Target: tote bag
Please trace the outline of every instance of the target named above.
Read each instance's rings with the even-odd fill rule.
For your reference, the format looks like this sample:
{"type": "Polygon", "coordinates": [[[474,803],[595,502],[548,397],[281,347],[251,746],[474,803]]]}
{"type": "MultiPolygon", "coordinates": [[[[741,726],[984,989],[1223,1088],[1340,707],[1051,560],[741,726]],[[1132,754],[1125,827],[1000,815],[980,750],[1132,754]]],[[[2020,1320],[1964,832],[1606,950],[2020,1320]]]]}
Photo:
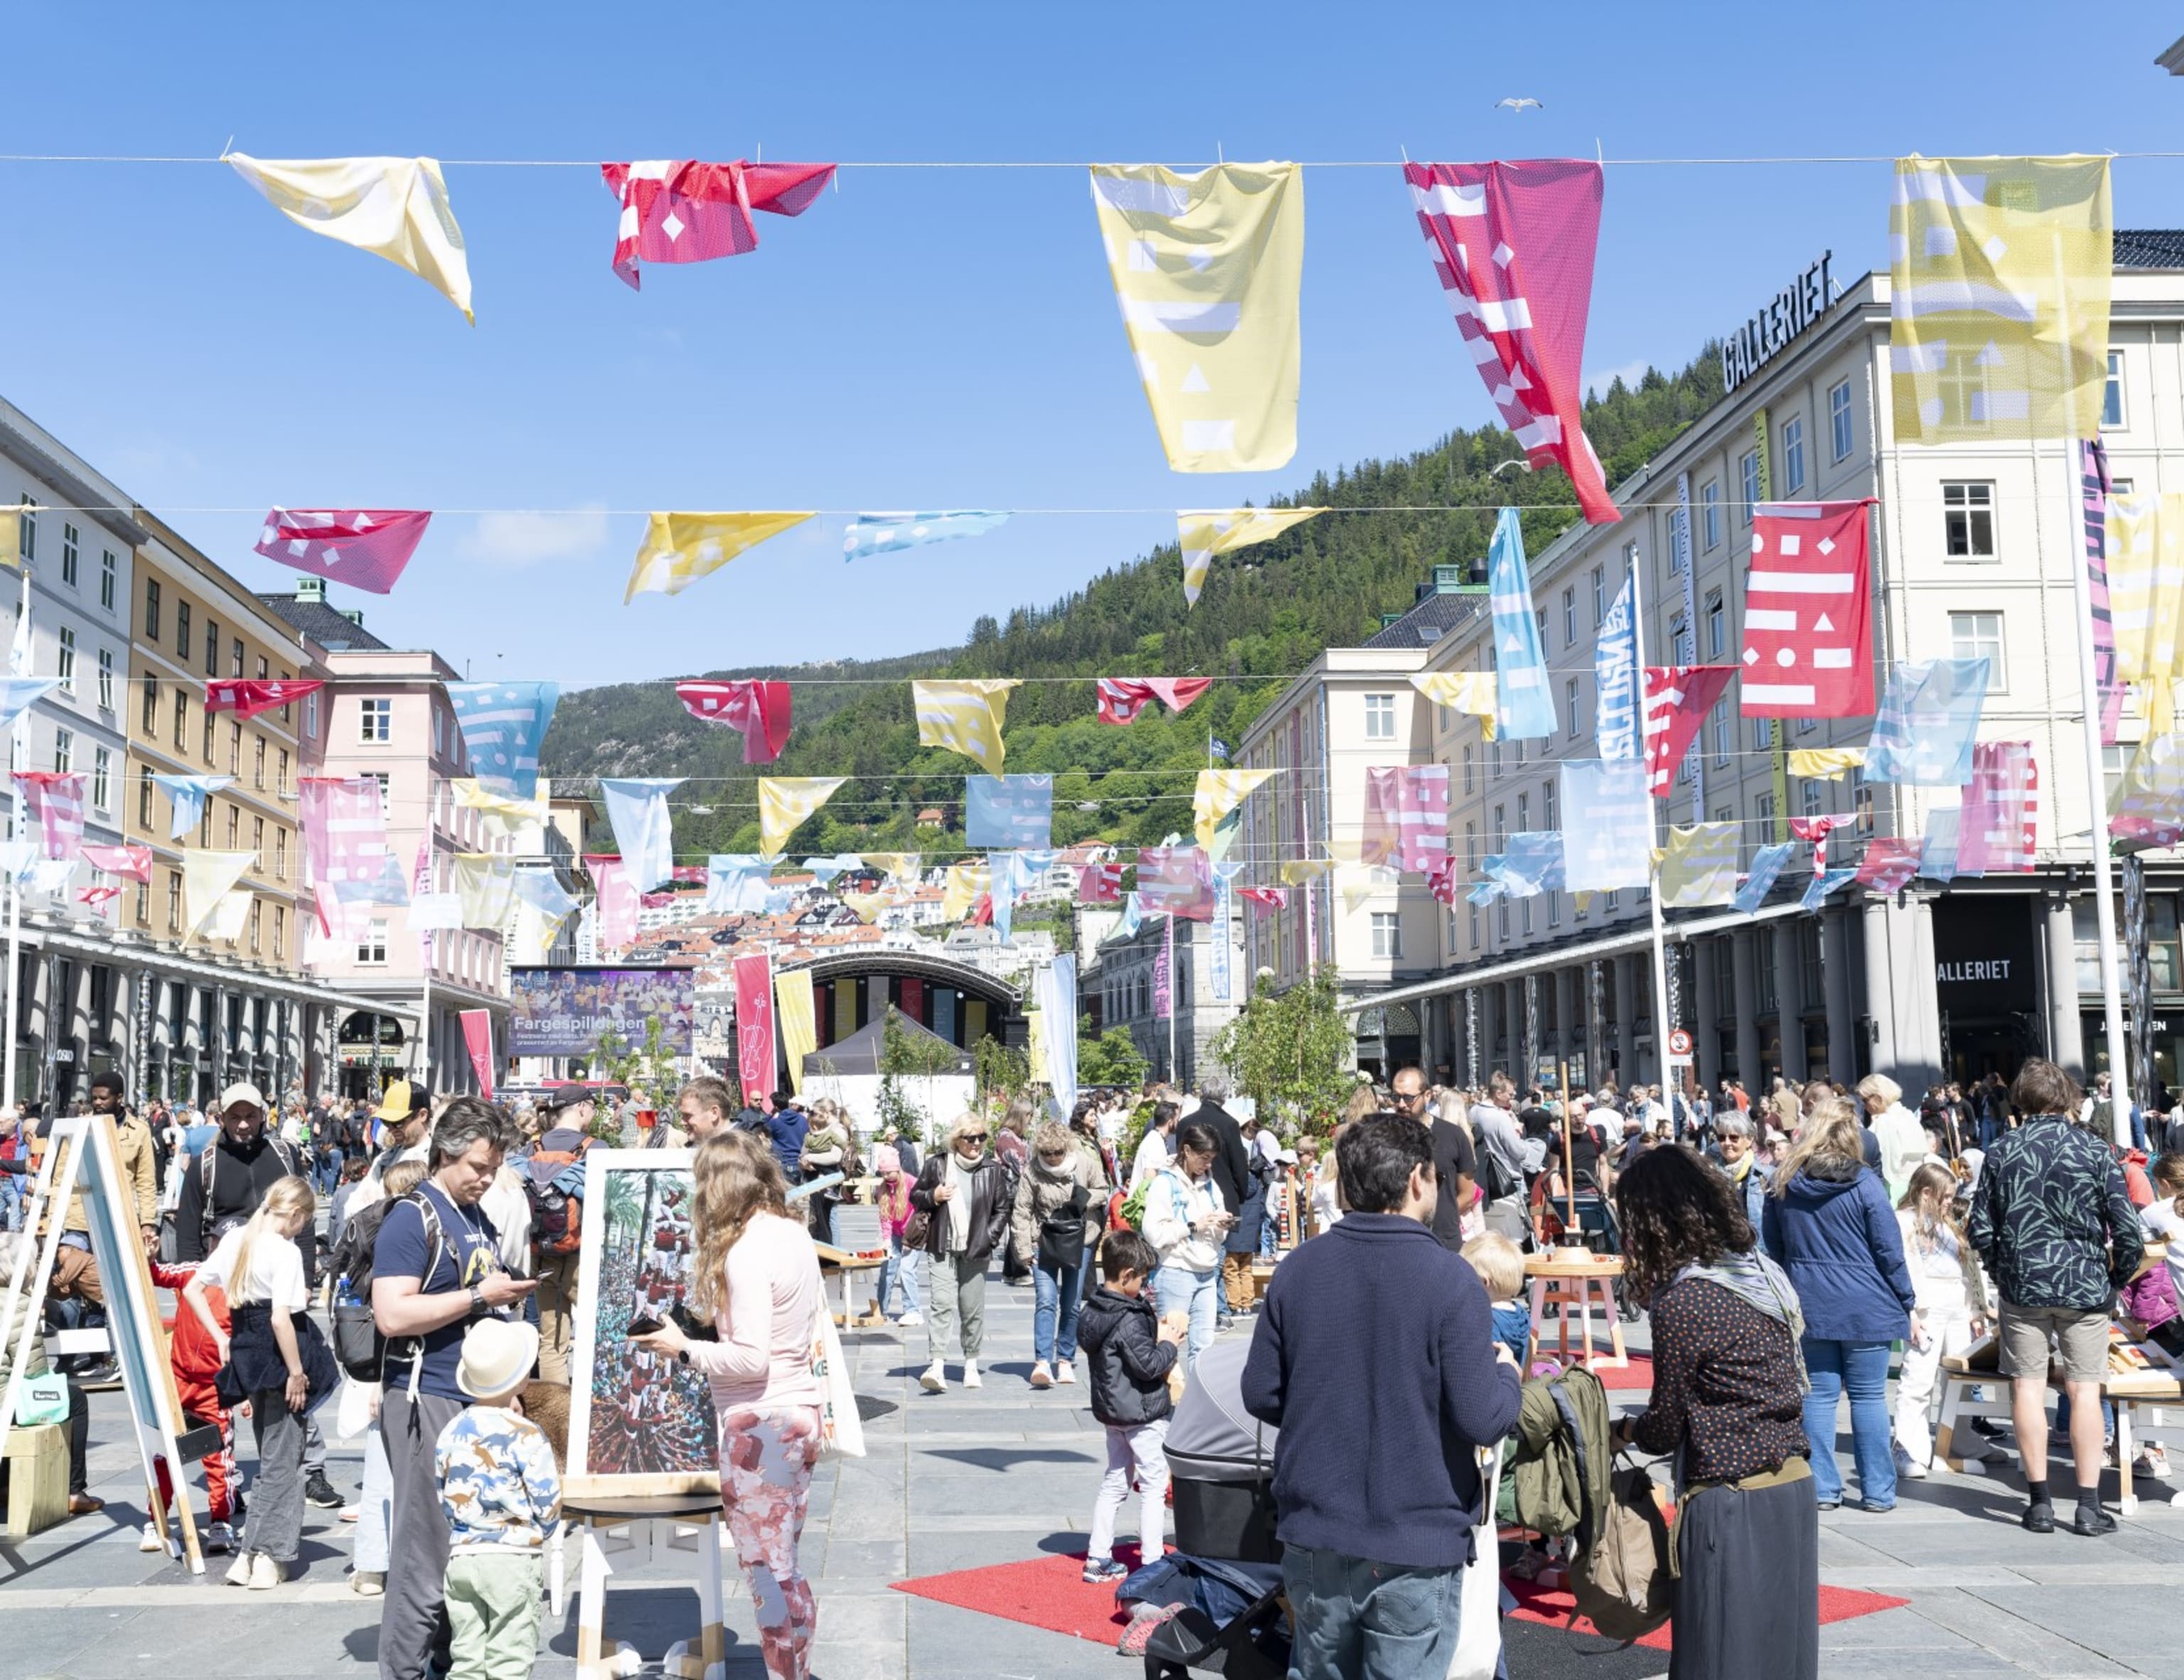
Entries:
{"type": "Polygon", "coordinates": [[[1484,1515],[1474,1529],[1474,1560],[1462,1572],[1460,1585],[1459,1637],[1446,1680],[1494,1680],[1501,1657],[1500,1602],[1502,1588],[1496,1510],[1502,1471],[1501,1451],[1479,1450],[1484,1515]]]}
{"type": "Polygon", "coordinates": [[[812,1350],[811,1370],[821,1390],[821,1457],[865,1457],[865,1444],[855,1398],[833,1320],[822,1298],[812,1350]]]}

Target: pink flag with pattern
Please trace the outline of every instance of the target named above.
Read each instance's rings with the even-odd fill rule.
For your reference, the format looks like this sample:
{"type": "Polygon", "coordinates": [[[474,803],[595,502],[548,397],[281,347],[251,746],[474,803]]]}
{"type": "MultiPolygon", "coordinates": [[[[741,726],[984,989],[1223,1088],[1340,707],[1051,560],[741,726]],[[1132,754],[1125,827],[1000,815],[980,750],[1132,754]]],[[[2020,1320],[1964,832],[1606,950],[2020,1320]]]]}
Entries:
{"type": "Polygon", "coordinates": [[[1361,861],[1366,863],[1390,865],[1403,871],[1429,874],[1448,854],[1448,766],[1368,767],[1361,861]]]}
{"type": "Polygon", "coordinates": [[[275,507],[268,512],[255,551],[288,567],[379,594],[389,594],[406,568],[432,515],[424,511],[287,509],[275,507]]]}
{"type": "Polygon", "coordinates": [[[601,952],[621,950],[634,942],[638,929],[638,894],[619,855],[586,855],[583,860],[595,886],[595,940],[601,952]]]}
{"type": "Polygon", "coordinates": [[[1097,719],[1101,723],[1122,725],[1131,724],[1146,705],[1156,698],[1173,712],[1180,712],[1202,695],[1211,684],[1210,678],[1100,678],[1097,679],[1097,719]]]}
{"type": "Polygon", "coordinates": [[[39,825],[43,857],[57,862],[76,857],[81,852],[85,825],[84,776],[82,773],[30,772],[15,773],[14,779],[24,797],[28,812],[39,825]]]}
{"type": "Polygon", "coordinates": [[[2037,771],[2031,742],[1980,742],[1974,747],[1972,779],[1964,790],[1959,822],[1957,874],[1976,875],[2031,873],[2033,869],[2037,822],[2037,771]]]}
{"type": "Polygon", "coordinates": [[[1923,840],[1881,836],[1870,842],[1855,874],[1856,882],[1883,895],[1901,890],[1914,878],[1922,856],[1923,840]]]}
{"type": "Polygon", "coordinates": [[[1118,903],[1122,896],[1121,883],[1123,867],[1119,862],[1095,862],[1079,867],[1077,876],[1077,897],[1078,901],[1089,904],[1118,903]]]}
{"type": "Polygon", "coordinates": [[[786,681],[738,679],[722,681],[685,681],[676,684],[676,693],[688,713],[702,721],[738,730],[744,736],[744,763],[771,763],[777,758],[790,734],[791,685],[786,681]]]}
{"type": "Polygon", "coordinates": [[[94,868],[103,872],[147,883],[151,879],[152,850],[149,846],[134,842],[114,846],[87,844],[82,847],[82,857],[94,868]]]}
{"type": "Polygon", "coordinates": [[[640,287],[639,261],[686,263],[749,253],[760,243],[753,211],[794,217],[810,206],[833,177],[834,164],[707,163],[688,159],[601,164],[603,181],[621,206],[612,267],[633,290],[640,287]]]}
{"type": "Polygon", "coordinates": [[[326,686],[322,679],[233,680],[214,679],[207,681],[204,706],[207,714],[231,711],[242,719],[287,705],[326,686]]]}

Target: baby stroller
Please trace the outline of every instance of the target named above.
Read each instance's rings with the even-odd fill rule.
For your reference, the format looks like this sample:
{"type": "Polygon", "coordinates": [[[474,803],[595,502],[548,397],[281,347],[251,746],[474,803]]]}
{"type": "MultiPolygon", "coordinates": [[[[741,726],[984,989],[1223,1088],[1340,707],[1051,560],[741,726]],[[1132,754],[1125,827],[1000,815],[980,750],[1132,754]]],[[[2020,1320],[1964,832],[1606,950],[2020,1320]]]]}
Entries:
{"type": "MultiPolygon", "coordinates": [[[[1620,1254],[1620,1234],[1611,1197],[1602,1192],[1591,1173],[1580,1169],[1574,1175],[1569,1198],[1545,1193],[1548,1175],[1540,1175],[1535,1230],[1539,1246],[1544,1249],[1557,1247],[1566,1231],[1582,1238],[1584,1247],[1596,1254],[1620,1254]]],[[[1618,1313],[1624,1322],[1635,1322],[1639,1314],[1635,1303],[1630,1298],[1620,1276],[1613,1285],[1618,1313]]]]}
{"type": "Polygon", "coordinates": [[[1145,1680],[1182,1680],[1195,1670],[1242,1680],[1282,1680],[1288,1666],[1290,1636],[1271,1482],[1277,1431],[1249,1415],[1240,1400],[1240,1381],[1250,1345],[1248,1337],[1217,1341],[1202,1353],[1170,1423],[1165,1449],[1173,1480],[1175,1551],[1137,1570],[1118,1588],[1118,1599],[1185,1606],[1156,1628],[1144,1648],[1145,1680]]]}

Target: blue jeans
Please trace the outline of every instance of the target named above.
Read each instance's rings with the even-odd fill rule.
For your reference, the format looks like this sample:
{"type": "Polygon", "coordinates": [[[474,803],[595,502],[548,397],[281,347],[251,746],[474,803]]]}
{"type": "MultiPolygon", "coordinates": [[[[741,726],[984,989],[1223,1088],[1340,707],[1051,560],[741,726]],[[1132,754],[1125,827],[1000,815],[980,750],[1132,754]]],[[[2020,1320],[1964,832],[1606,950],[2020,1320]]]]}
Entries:
{"type": "Polygon", "coordinates": [[[1891,1342],[1828,1340],[1808,1335],[1802,1342],[1812,1387],[1803,1405],[1803,1425],[1809,1441],[1815,1498],[1823,1504],[1841,1500],[1845,1487],[1835,1450],[1837,1404],[1847,1392],[1848,1396],[1854,1460],[1864,1504],[1869,1509],[1886,1510],[1897,1504],[1897,1482],[1886,1389],[1891,1342]]]}
{"type": "Polygon", "coordinates": [[[1034,1357],[1037,1361],[1048,1364],[1072,1362],[1077,1353],[1077,1327],[1084,1297],[1080,1285],[1085,1267],[1081,1260],[1078,1265],[1056,1270],[1040,1264],[1034,1266],[1034,1357]]]}
{"type": "Polygon", "coordinates": [[[1285,1549],[1281,1569],[1295,1626],[1289,1674],[1296,1680],[1438,1680],[1448,1672],[1460,1632],[1461,1567],[1429,1569],[1384,1564],[1291,1544],[1285,1549]]]}
{"type": "Polygon", "coordinates": [[[2003,1130],[2003,1123],[1999,1118],[1991,1115],[1982,1115],[1976,1122],[1980,1147],[1983,1152],[1992,1148],[2003,1130]]]}
{"type": "Polygon", "coordinates": [[[883,1315],[896,1316],[890,1309],[890,1300],[899,1286],[903,1302],[902,1313],[921,1313],[919,1292],[915,1268],[916,1253],[904,1251],[898,1237],[889,1241],[888,1257],[882,1264],[877,1292],[878,1306],[883,1315]]]}
{"type": "Polygon", "coordinates": [[[1217,1303],[1220,1298],[1220,1271],[1218,1267],[1199,1273],[1174,1265],[1162,1264],[1155,1272],[1154,1283],[1156,1310],[1163,1316],[1174,1312],[1185,1312],[1190,1323],[1185,1348],[1185,1368],[1188,1371],[1213,1338],[1217,1303]]]}

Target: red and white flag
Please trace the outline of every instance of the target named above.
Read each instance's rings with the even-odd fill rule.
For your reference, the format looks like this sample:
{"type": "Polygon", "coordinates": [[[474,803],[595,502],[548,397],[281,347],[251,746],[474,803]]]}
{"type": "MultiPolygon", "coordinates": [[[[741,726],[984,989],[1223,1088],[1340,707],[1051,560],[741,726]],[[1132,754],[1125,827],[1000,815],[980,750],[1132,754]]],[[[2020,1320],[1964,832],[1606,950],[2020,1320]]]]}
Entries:
{"type": "Polygon", "coordinates": [[[746,1102],[753,1104],[775,1089],[777,1069],[772,977],[770,957],[762,952],[737,955],[731,966],[736,1006],[736,1023],[739,1083],[746,1102]]]}
{"type": "Polygon", "coordinates": [[[1288,901],[1288,890],[1281,887],[1240,887],[1236,890],[1239,896],[1259,907],[1262,911],[1279,911],[1285,908],[1288,901]]]}
{"type": "Polygon", "coordinates": [[[1077,878],[1077,900],[1089,904],[1114,903],[1121,901],[1123,865],[1119,861],[1091,862],[1079,867],[1077,878]]]}
{"type": "Polygon", "coordinates": [[[120,896],[122,889],[114,885],[86,886],[78,890],[75,896],[78,901],[95,911],[101,911],[120,896]]]}
{"type": "Polygon", "coordinates": [[[1438,765],[1368,767],[1364,826],[1360,862],[1428,874],[1448,853],[1448,766],[1438,765]]]}
{"type": "Polygon", "coordinates": [[[1435,266],[1468,349],[1496,406],[1534,466],[1559,464],[1569,477],[1589,523],[1613,523],[1620,517],[1582,423],[1580,377],[1602,195],[1602,170],[1598,164],[1574,159],[1476,164],[1406,164],[1404,172],[1435,266]]]}
{"type": "Polygon", "coordinates": [[[93,868],[108,873],[148,883],[151,880],[152,851],[150,846],[134,842],[114,846],[87,844],[82,847],[82,856],[93,868]]]}
{"type": "Polygon", "coordinates": [[[1793,818],[1789,823],[1794,838],[1809,841],[1814,845],[1813,873],[1817,879],[1825,873],[1828,837],[1834,828],[1847,819],[1834,813],[1793,818]]]}
{"type": "Polygon", "coordinates": [[[2030,742],[1980,742],[1974,748],[1972,780],[1964,787],[1959,821],[1957,874],[1963,875],[2021,873],[2033,871],[2037,825],[2038,782],[2036,765],[2030,742]]]}
{"type": "Polygon", "coordinates": [[[43,857],[54,861],[73,859],[81,853],[85,824],[84,773],[81,773],[30,772],[15,773],[14,780],[22,793],[28,812],[39,825],[43,857]]]}
{"type": "Polygon", "coordinates": [[[1724,692],[1736,668],[1726,665],[1644,668],[1644,755],[1650,794],[1656,798],[1668,795],[1675,769],[1696,738],[1708,713],[1724,692]]]}
{"type": "Polygon", "coordinates": [[[1868,501],[1764,504],[1755,509],[1745,622],[1741,713],[1747,717],[1848,717],[1871,715],[1875,708],[1870,625],[1868,501]]]}
{"type": "Polygon", "coordinates": [[[1883,836],[1871,841],[1854,877],[1857,882],[1882,894],[1897,891],[1908,885],[1917,871],[1923,849],[1923,840],[1883,836]]]}
{"type": "Polygon", "coordinates": [[[1457,871],[1457,860],[1451,856],[1440,861],[1440,866],[1428,872],[1427,880],[1430,896],[1443,905],[1452,907],[1458,901],[1460,884],[1457,871]]]}
{"type": "Polygon", "coordinates": [[[209,714],[231,711],[244,719],[287,705],[326,686],[322,679],[276,679],[270,680],[214,679],[207,681],[204,709],[209,714]]]}
{"type": "Polygon", "coordinates": [[[1098,701],[1097,720],[1103,724],[1129,725],[1148,703],[1157,698],[1173,712],[1179,713],[1204,693],[1212,679],[1202,678],[1100,678],[1097,679],[1098,701]]]}
{"type": "Polygon", "coordinates": [[[614,271],[633,289],[640,287],[639,261],[685,263],[748,253],[760,243],[752,212],[760,210],[792,218],[807,208],[832,180],[836,166],[831,164],[710,163],[666,159],[601,165],[603,180],[621,207],[613,261],[614,271]]]}
{"type": "Polygon", "coordinates": [[[705,722],[737,729],[744,736],[744,763],[771,763],[777,759],[790,733],[791,685],[786,681],[738,679],[724,681],[685,681],[676,684],[676,693],[690,715],[705,722]]]}
{"type": "Polygon", "coordinates": [[[423,511],[275,509],[269,511],[255,552],[289,567],[381,594],[390,593],[414,554],[432,515],[423,511]]]}

